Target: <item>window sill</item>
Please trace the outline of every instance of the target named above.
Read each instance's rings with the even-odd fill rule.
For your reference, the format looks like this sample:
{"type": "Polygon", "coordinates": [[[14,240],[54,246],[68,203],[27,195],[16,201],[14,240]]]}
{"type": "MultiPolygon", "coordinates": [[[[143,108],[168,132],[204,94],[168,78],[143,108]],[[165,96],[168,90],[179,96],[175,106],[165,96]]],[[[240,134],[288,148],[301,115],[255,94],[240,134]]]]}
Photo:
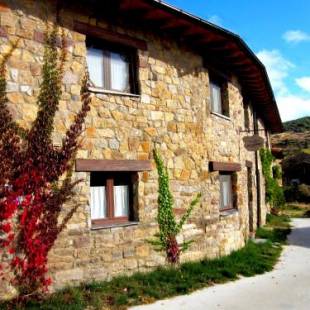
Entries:
{"type": "Polygon", "coordinates": [[[231,118],[222,114],[221,114],[214,112],[211,111],[211,114],[220,118],[224,119],[228,121],[231,121],[231,118]]]}
{"type": "Polygon", "coordinates": [[[140,95],[129,93],[116,91],[103,89],[104,88],[94,87],[88,87],[88,89],[90,92],[102,94],[113,95],[125,96],[135,98],[140,98],[140,95]]]}
{"type": "Polygon", "coordinates": [[[239,213],[237,209],[233,208],[232,209],[220,210],[220,218],[224,218],[230,216],[235,215],[239,213]]]}
{"type": "Polygon", "coordinates": [[[91,228],[91,230],[98,230],[114,228],[127,227],[132,226],[136,226],[140,223],[138,222],[123,222],[125,223],[120,223],[108,224],[104,225],[104,224],[93,225],[91,228]]]}

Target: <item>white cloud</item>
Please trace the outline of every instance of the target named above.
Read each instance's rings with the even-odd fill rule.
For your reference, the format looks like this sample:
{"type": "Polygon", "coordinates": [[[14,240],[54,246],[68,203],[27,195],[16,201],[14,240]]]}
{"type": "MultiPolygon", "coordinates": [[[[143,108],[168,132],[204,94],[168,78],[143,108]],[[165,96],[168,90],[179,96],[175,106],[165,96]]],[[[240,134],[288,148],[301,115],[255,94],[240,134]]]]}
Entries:
{"type": "MultiPolygon", "coordinates": [[[[296,66],[288,60],[283,57],[281,53],[277,50],[263,50],[257,53],[258,58],[262,61],[266,68],[273,88],[282,120],[282,121],[286,121],[294,119],[305,116],[310,116],[310,97],[306,98],[301,95],[292,93],[288,87],[286,79],[289,75],[291,70],[296,66]]],[[[304,87],[310,86],[309,81],[307,76],[307,84],[304,78],[296,79],[297,84],[297,80],[301,80],[304,87]]],[[[307,89],[310,91],[310,88],[307,89]]]]}
{"type": "Polygon", "coordinates": [[[223,24],[223,22],[221,18],[217,15],[213,15],[209,17],[208,20],[210,22],[219,26],[222,26],[223,24]]]}
{"type": "Polygon", "coordinates": [[[259,52],[258,51],[257,56],[262,62],[265,66],[267,70],[269,78],[270,78],[272,86],[275,92],[279,95],[284,95],[289,93],[288,89],[284,79],[288,76],[290,69],[295,66],[291,62],[284,58],[278,50],[263,50],[259,52]]]}
{"type": "Polygon", "coordinates": [[[309,99],[305,99],[299,96],[295,95],[287,95],[289,96],[277,97],[277,102],[280,112],[282,120],[282,121],[286,121],[295,119],[306,116],[310,116],[310,97],[309,99]]]}
{"type": "Polygon", "coordinates": [[[285,32],[283,35],[283,39],[286,41],[290,43],[297,43],[305,41],[310,41],[310,34],[308,34],[300,30],[292,30],[285,32]]]}
{"type": "Polygon", "coordinates": [[[310,92],[310,76],[308,76],[304,77],[298,78],[295,80],[297,85],[302,89],[307,92],[310,92]]]}

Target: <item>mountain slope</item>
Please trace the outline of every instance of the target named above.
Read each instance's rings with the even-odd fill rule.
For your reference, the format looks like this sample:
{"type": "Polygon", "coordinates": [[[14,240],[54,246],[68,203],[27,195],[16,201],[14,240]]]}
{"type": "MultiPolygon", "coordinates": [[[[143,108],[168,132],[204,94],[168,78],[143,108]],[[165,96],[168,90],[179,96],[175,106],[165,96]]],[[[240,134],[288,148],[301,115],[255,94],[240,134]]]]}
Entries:
{"type": "Polygon", "coordinates": [[[283,123],[285,131],[297,132],[301,132],[310,131],[310,116],[306,117],[305,117],[290,121],[283,123]]]}

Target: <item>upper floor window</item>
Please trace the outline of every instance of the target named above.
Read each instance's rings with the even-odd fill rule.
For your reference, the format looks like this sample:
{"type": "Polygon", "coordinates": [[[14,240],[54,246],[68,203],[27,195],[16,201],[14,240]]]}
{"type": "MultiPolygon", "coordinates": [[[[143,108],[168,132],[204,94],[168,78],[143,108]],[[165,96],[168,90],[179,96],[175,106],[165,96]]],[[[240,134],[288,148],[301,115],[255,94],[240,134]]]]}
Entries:
{"type": "Polygon", "coordinates": [[[249,130],[250,128],[250,108],[248,103],[244,103],[244,124],[245,130],[249,130]]]}
{"type": "Polygon", "coordinates": [[[212,77],[210,79],[211,111],[215,113],[223,115],[229,117],[229,108],[228,101],[227,86],[227,82],[220,78],[216,78],[212,77]]]}
{"type": "Polygon", "coordinates": [[[91,86],[99,88],[109,91],[137,94],[138,92],[136,70],[136,51],[126,47],[113,46],[96,40],[87,39],[87,62],[91,86]]]}

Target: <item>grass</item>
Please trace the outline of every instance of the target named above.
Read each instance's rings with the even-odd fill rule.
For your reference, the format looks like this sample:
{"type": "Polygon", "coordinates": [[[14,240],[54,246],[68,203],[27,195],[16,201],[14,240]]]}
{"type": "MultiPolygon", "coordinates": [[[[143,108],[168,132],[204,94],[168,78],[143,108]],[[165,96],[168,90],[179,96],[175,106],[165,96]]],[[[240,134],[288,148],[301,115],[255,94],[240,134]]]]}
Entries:
{"type": "Polygon", "coordinates": [[[288,204],[282,209],[281,213],[290,217],[297,218],[309,218],[310,216],[310,205],[308,204],[295,203],[293,204],[288,204]]]}
{"type": "Polygon", "coordinates": [[[286,244],[287,235],[291,232],[290,225],[290,220],[289,216],[285,215],[276,215],[268,214],[267,217],[267,224],[263,227],[258,228],[256,232],[256,237],[259,238],[267,239],[274,243],[286,244]]]}
{"type": "MultiPolygon", "coordinates": [[[[129,306],[140,304],[147,303],[181,294],[186,294],[198,289],[216,284],[238,279],[241,276],[249,277],[254,275],[263,273],[272,270],[280,255],[282,247],[290,230],[289,225],[289,220],[287,216],[269,216],[267,226],[258,230],[258,236],[261,238],[267,238],[266,242],[257,244],[250,240],[243,248],[234,252],[228,256],[211,260],[207,259],[197,262],[184,263],[177,268],[159,268],[149,273],[137,273],[131,276],[124,276],[116,278],[109,282],[96,282],[60,291],[41,301],[30,301],[19,309],[81,310],[90,307],[89,309],[125,309],[129,306]]],[[[0,304],[0,309],[9,309],[12,304],[0,304]]],[[[16,303],[13,308],[18,309],[16,303]]]]}

